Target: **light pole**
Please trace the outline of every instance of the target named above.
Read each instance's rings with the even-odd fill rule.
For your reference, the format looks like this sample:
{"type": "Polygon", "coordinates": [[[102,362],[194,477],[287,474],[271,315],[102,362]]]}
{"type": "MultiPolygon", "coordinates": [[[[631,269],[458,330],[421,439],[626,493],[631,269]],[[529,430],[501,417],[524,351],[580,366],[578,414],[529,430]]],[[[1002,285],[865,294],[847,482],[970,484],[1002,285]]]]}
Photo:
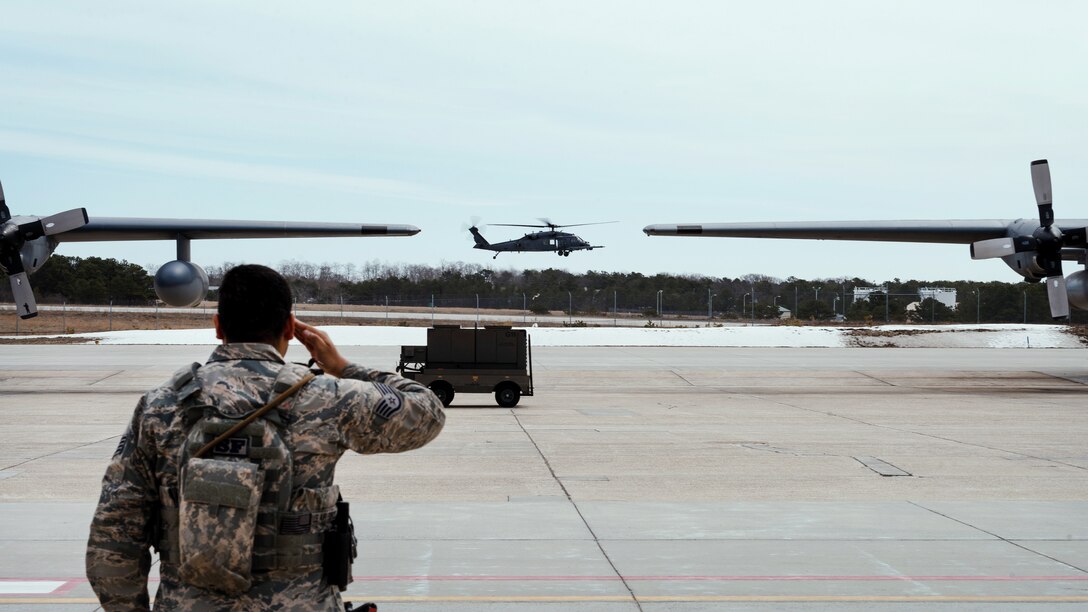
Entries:
{"type": "Polygon", "coordinates": [[[815,309],[814,318],[818,319],[818,309],[819,303],[818,298],[819,288],[815,288],[815,309]]]}
{"type": "Polygon", "coordinates": [[[568,291],[568,324],[572,324],[572,295],[570,291],[568,291]]]}
{"type": "Polygon", "coordinates": [[[657,303],[656,308],[659,319],[659,321],[663,323],[662,302],[662,298],[663,290],[658,289],[656,295],[657,303]]]}
{"type": "Polygon", "coordinates": [[[838,314],[837,307],[837,303],[840,299],[838,295],[834,295],[833,308],[833,315],[837,315],[838,314]]]}
{"type": "Polygon", "coordinates": [[[479,304],[479,297],[478,292],[476,295],[475,293],[476,303],[476,321],[478,327],[480,313],[479,312],[480,305],[479,304]]]}
{"type": "Polygon", "coordinates": [[[782,298],[780,297],[782,296],[775,296],[772,303],[773,307],[775,310],[776,316],[778,316],[777,304],[777,300],[782,298]]]}
{"type": "MultiPolygon", "coordinates": [[[[742,320],[745,313],[746,304],[746,300],[749,295],[752,295],[749,293],[745,293],[743,297],[742,298],[742,320]]],[[[754,314],[753,317],[754,319],[754,314]]]]}
{"type": "Polygon", "coordinates": [[[976,295],[976,325],[980,323],[980,304],[981,296],[980,289],[976,289],[973,291],[976,295]]]}
{"type": "Polygon", "coordinates": [[[712,318],[713,296],[711,289],[708,286],[708,326],[712,318]]]}

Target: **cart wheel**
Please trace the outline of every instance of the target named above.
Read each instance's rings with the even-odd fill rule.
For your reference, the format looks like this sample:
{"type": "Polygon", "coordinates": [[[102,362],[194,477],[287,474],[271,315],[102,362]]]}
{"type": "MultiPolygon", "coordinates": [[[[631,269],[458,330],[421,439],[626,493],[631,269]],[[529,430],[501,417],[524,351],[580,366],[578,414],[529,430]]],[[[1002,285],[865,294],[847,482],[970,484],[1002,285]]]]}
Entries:
{"type": "Polygon", "coordinates": [[[455,395],[455,392],[452,386],[448,383],[444,381],[437,381],[428,386],[430,388],[442,403],[444,407],[448,407],[451,403],[455,395]]]}
{"type": "Polygon", "coordinates": [[[511,408],[517,405],[521,396],[521,389],[514,383],[504,383],[495,389],[495,397],[498,404],[502,407],[511,408]]]}

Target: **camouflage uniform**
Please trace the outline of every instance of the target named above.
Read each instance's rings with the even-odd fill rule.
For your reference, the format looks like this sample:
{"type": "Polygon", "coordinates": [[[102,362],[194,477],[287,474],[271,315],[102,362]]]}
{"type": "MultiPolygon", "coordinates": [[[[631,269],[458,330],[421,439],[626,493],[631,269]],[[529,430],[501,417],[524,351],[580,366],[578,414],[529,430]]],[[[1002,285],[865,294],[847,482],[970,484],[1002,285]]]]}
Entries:
{"type": "MultiPolygon", "coordinates": [[[[147,576],[151,565],[150,546],[158,514],[177,509],[179,447],[186,439],[186,427],[178,403],[197,392],[225,416],[241,417],[260,407],[284,389],[271,387],[282,367],[293,369],[279,378],[293,384],[307,373],[306,367],[285,363],[273,346],[254,343],[234,343],[217,347],[206,365],[182,368],[169,382],[143,396],[105,474],[100,500],[92,523],[86,557],[87,575],[105,610],[148,610],[147,576]]],[[[341,378],[319,375],[279,408],[285,427],[281,434],[293,457],[293,488],[290,511],[319,512],[335,506],[338,489],[332,484],[336,463],[347,448],[360,453],[399,452],[421,447],[439,435],[445,418],[441,402],[425,386],[402,377],[352,364],[343,370],[341,378]]],[[[254,573],[253,588],[237,598],[182,584],[169,550],[161,555],[161,580],[156,597],[157,610],[344,610],[337,587],[326,584],[320,563],[254,573]]]]}

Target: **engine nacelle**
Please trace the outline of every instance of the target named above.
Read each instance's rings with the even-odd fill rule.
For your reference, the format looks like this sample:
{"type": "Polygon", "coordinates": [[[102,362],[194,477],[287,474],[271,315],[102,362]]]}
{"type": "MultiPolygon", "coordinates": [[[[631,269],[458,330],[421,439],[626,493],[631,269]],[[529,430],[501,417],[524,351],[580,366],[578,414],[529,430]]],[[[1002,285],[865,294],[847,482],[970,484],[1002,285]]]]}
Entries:
{"type": "Polygon", "coordinates": [[[190,307],[198,305],[206,296],[209,286],[208,276],[200,266],[190,262],[178,260],[173,260],[160,267],[154,277],[154,289],[160,300],[169,305],[180,307],[190,307]]]}
{"type": "Polygon", "coordinates": [[[1074,307],[1081,310],[1088,310],[1088,271],[1080,270],[1066,276],[1066,285],[1069,303],[1074,307]]]}
{"type": "Polygon", "coordinates": [[[1036,251],[1028,251],[1005,256],[1001,258],[1010,268],[1027,280],[1032,282],[1036,282],[1046,277],[1046,270],[1038,263],[1036,251]]]}

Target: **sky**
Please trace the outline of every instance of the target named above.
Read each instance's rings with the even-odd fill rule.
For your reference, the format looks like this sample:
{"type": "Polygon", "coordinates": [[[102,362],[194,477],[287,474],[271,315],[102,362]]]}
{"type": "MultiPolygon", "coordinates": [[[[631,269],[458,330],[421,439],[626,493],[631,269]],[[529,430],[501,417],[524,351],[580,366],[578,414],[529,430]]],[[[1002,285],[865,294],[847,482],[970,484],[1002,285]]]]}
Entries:
{"type": "MultiPolygon", "coordinates": [[[[1088,217],[1076,203],[1088,200],[1088,35],[1088,5],[1076,2],[771,2],[511,1],[86,3],[7,0],[0,9],[0,177],[12,213],[44,215],[83,205],[96,216],[186,217],[414,224],[424,231],[413,238],[196,241],[192,259],[205,266],[244,261],[274,265],[283,261],[429,264],[462,261],[503,269],[546,268],[739,277],[748,274],[808,278],[1019,280],[1000,260],[972,262],[966,245],[918,245],[645,236],[640,229],[652,223],[1037,217],[1028,164],[1049,158],[1058,219],[1088,217]],[[571,230],[604,249],[559,258],[553,254],[493,254],[472,249],[467,223],[534,223],[541,216],[561,224],[618,221],[571,230]]],[[[58,254],[114,257],[154,268],[175,257],[173,242],[62,244],[58,254]]],[[[481,227],[492,242],[519,237],[519,228],[481,227]]]]}

